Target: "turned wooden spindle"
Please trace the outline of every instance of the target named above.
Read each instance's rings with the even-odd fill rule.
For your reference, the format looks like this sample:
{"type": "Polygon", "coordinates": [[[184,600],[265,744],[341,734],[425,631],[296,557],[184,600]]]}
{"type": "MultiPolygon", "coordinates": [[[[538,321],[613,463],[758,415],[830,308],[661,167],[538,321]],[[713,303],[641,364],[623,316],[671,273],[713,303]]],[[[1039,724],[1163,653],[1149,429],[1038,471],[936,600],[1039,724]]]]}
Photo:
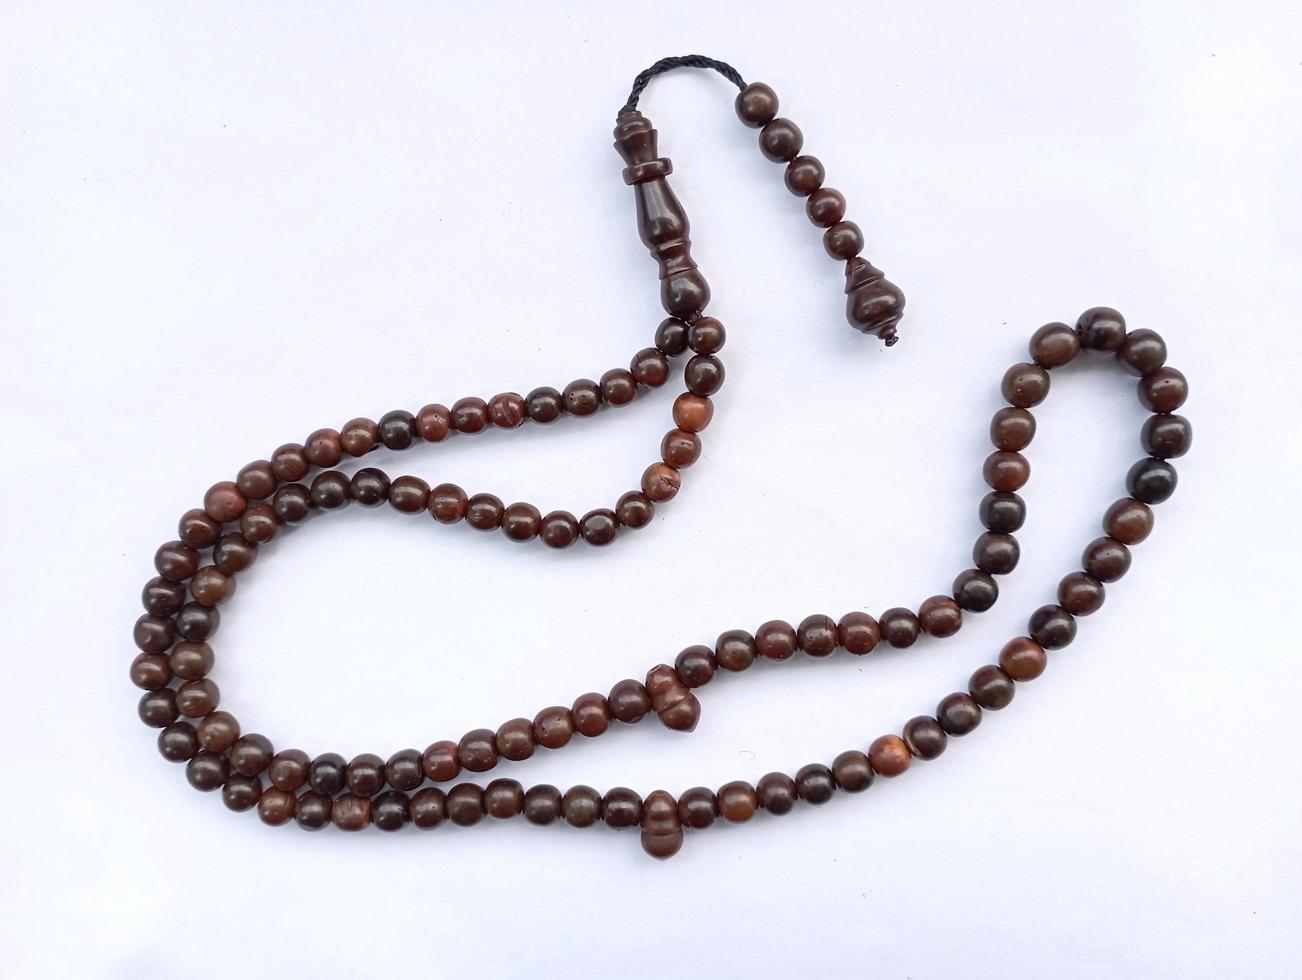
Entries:
{"type": "Polygon", "coordinates": [[[902,316],[905,300],[902,291],[869,262],[861,257],[854,257],[847,262],[845,291],[847,296],[846,316],[851,325],[862,332],[878,336],[888,347],[897,342],[896,325],[902,316]]]}

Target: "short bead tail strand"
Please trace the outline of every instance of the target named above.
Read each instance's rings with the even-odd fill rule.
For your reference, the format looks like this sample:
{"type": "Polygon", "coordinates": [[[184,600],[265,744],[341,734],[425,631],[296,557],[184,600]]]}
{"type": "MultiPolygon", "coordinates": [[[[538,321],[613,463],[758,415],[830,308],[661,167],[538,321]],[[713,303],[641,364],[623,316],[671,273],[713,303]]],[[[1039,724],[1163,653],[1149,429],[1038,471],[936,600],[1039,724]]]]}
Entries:
{"type": "Polygon", "coordinates": [[[686,214],[666,181],[672,165],[657,154],[655,129],[634,107],[650,76],[683,65],[715,68],[738,84],[737,115],[760,131],[761,151],[786,165],[786,183],[824,233],[828,253],[846,261],[852,323],[891,344],[904,299],[859,255],[863,236],[844,216],[844,197],[823,185],[823,164],[800,153],[803,139],[794,124],[777,117],[777,98],[765,84],[745,85],[729,66],[693,56],[659,63],[641,76],[615,128],[616,144],[636,200],[640,235],[660,267],[662,304],[669,315],[627,365],[565,385],[431,404],[316,430],[301,442],[287,443],[208,489],[201,506],[181,515],[176,539],[159,546],[132,636],[138,652],[130,667],[142,722],[159,730],[158,749],[200,791],[218,793],[231,811],[255,810],[268,826],[394,831],[522,817],[534,825],[637,827],[646,853],[662,859],[679,851],[686,831],[749,820],[760,810],[776,816],[903,774],[914,761],[933,760],[1044,671],[1051,653],[1074,641],[1078,619],[1096,612],[1154,526],[1153,506],[1171,497],[1178,477],[1170,461],[1189,451],[1193,430],[1178,410],[1189,394],[1185,375],[1166,364],[1166,343],[1151,329],[1128,330],[1122,315],[1104,306],[1087,310],[1074,324],[1050,323],[1034,331],[1026,360],[1008,368],[1000,387],[1008,406],[994,413],[983,474],[990,488],[977,511],[985,530],[973,544],[972,567],[960,572],[949,589],[910,607],[806,617],[796,625],[772,619],[752,630],[726,629],[712,643],[691,645],[647,674],[504,723],[384,756],[277,750],[265,735],[243,732],[212,679],[212,640],[241,573],[297,525],[354,504],[396,512],[564,550],[579,541],[602,548],[649,524],[657,509],[678,495],[684,473],[699,457],[723,375],[724,325],[704,312],[710,289],[691,258],[686,214]],[[1034,611],[1025,630],[934,709],[867,743],[796,771],[671,793],[534,785],[501,776],[483,787],[457,778],[490,770],[655,716],[669,730],[691,732],[702,713],[697,694],[719,671],[744,672],[758,661],[781,662],[800,654],[822,660],[841,650],[854,657],[957,634],[966,615],[987,611],[998,601],[997,577],[1012,572],[1019,562],[1018,532],[1027,512],[1019,491],[1031,475],[1025,451],[1036,431],[1032,409],[1048,396],[1051,375],[1084,352],[1107,357],[1138,380],[1138,400],[1151,412],[1139,438],[1145,454],[1125,476],[1126,495],[1110,506],[1078,569],[1060,580],[1056,601],[1034,611]],[[670,428],[636,488],[581,518],[445,483],[432,487],[416,475],[390,476],[376,467],[341,467],[382,447],[392,450],[579,418],[621,406],[668,383],[673,360],[689,353],[670,428]]]}

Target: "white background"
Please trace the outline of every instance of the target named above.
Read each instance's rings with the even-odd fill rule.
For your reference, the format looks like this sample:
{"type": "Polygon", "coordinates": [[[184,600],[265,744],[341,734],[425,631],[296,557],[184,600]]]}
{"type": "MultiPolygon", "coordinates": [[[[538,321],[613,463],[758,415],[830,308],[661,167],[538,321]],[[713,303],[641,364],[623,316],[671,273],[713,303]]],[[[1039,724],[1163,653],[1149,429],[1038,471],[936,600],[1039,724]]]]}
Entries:
{"type": "MultiPolygon", "coordinates": [[[[5,4],[0,25],[0,328],[3,332],[3,774],[0,960],[12,977],[427,976],[1298,976],[1302,903],[1302,673],[1298,643],[1302,206],[1302,15],[1293,3],[801,5],[739,4],[114,4],[5,4]],[[130,631],[154,550],[212,482],[316,427],[399,408],[597,376],[648,343],[659,315],[655,269],[638,240],[609,130],[635,73],[660,57],[698,50],[773,85],[868,236],[868,253],[910,297],[901,344],[888,353],[844,324],[841,275],[713,74],[686,71],[654,81],[641,105],[658,126],[728,338],[728,378],[702,459],[652,527],[609,548],[556,553],[392,513],[349,510],[271,547],[242,582],[215,644],[224,706],[282,747],[389,754],[601,690],[727,628],[920,602],[967,566],[998,379],[1037,326],[1103,303],[1162,333],[1191,382],[1196,444],[1131,571],[1042,678],[937,761],[822,808],[693,834],[672,862],[647,860],[635,833],[508,824],[385,836],[272,830],[190,789],[135,717],[130,631]]],[[[650,722],[495,772],[533,782],[678,790],[827,760],[927,710],[997,652],[1077,561],[1134,457],[1143,414],[1130,379],[1100,361],[1058,374],[1033,447],[1023,561],[995,607],[951,640],[865,658],[766,665],[705,688],[699,730],[683,736],[650,722]]],[[[655,456],[678,377],[666,389],[596,419],[427,446],[380,465],[577,513],[612,502],[655,456]]]]}

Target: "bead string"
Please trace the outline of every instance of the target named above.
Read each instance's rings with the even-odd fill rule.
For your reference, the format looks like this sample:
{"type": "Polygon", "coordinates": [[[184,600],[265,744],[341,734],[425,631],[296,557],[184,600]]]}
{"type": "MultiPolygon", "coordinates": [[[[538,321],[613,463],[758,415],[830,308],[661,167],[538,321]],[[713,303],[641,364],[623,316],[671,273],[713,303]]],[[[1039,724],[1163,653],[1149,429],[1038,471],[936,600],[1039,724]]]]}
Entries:
{"type": "MultiPolygon", "coordinates": [[[[698,459],[725,371],[718,355],[727,340],[723,324],[703,312],[710,292],[690,258],[686,218],[665,181],[670,163],[655,156],[655,133],[639,112],[621,112],[615,135],[639,204],[639,227],[661,270],[666,318],[628,366],[564,386],[457,401],[316,430],[301,443],[288,443],[208,489],[201,506],[181,516],[177,539],[159,546],[133,635],[138,651],[129,675],[140,689],[139,718],[156,729],[162,757],[184,765],[188,782],[201,791],[217,791],[232,811],[256,809],[264,824],[353,831],[372,825],[385,831],[523,817],[533,824],[639,826],[646,853],[663,858],[678,852],[686,829],[748,820],[760,809],[779,814],[904,773],[914,759],[927,761],[1011,702],[1017,685],[1039,677],[1051,652],[1072,643],[1079,618],[1100,609],[1107,584],[1119,580],[1130,566],[1130,548],[1149,537],[1157,505],[1174,492],[1177,474],[1170,460],[1186,453],[1193,438],[1188,420],[1176,413],[1189,393],[1185,376],[1166,364],[1166,343],[1151,329],[1128,331],[1120,313],[1100,306],[1084,312],[1073,327],[1053,322],[1034,331],[1027,361],[1008,368],[1000,387],[1008,406],[994,413],[983,475],[991,490],[979,504],[984,531],[973,546],[973,567],[959,573],[950,590],[909,609],[808,616],[796,626],[777,620],[723,632],[712,645],[693,645],[636,679],[504,723],[387,756],[277,751],[265,735],[242,732],[210,676],[220,606],[233,596],[238,578],[275,539],[303,521],[351,505],[382,506],[564,550],[579,540],[600,548],[649,523],[657,507],[678,495],[682,473],[698,459]],[[1081,569],[1061,579],[1057,601],[1033,612],[1026,633],[1007,642],[996,661],[973,672],[966,689],[943,697],[933,715],[915,717],[894,733],[797,771],[672,794],[660,789],[643,798],[628,788],[523,786],[511,777],[441,788],[465,771],[478,774],[567,744],[575,734],[591,738],[654,714],[667,729],[692,731],[701,716],[697,692],[720,670],[739,672],[762,660],[870,654],[880,643],[907,649],[923,635],[945,638],[960,630],[964,613],[981,613],[996,604],[999,577],[1016,568],[1025,504],[1017,492],[1030,476],[1025,450],[1036,433],[1031,409],[1048,395],[1051,373],[1083,351],[1112,356],[1138,380],[1139,400],[1153,413],[1140,432],[1145,454],[1125,477],[1128,495],[1107,508],[1102,535],[1085,547],[1081,569]],[[672,361],[690,350],[670,429],[636,490],[577,519],[567,510],[550,512],[446,483],[433,487],[411,474],[392,478],[377,468],[337,469],[344,460],[487,431],[586,417],[667,384],[672,361]]],[[[786,183],[828,235],[844,225],[844,197],[823,185],[822,164],[799,153],[803,141],[793,123],[776,118],[777,98],[766,85],[744,85],[736,106],[742,121],[759,127],[764,155],[786,164],[786,183]]],[[[859,256],[863,239],[856,226],[827,245],[830,255],[847,260],[852,324],[892,343],[904,297],[859,256]],[[866,288],[874,293],[870,309],[853,309],[866,288]]]]}

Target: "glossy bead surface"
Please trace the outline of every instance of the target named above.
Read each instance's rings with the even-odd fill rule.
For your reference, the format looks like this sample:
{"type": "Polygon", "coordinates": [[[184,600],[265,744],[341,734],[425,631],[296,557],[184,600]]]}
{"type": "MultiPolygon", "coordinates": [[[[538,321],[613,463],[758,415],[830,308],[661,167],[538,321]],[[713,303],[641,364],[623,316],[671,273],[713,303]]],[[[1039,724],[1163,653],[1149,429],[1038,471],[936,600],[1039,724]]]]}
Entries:
{"type": "Polygon", "coordinates": [[[987,484],[997,492],[1011,492],[1019,490],[1029,480],[1030,466],[1026,458],[1017,452],[997,451],[988,456],[983,466],[983,476],[987,484]]]}
{"type": "Polygon", "coordinates": [[[1149,505],[1153,505],[1164,502],[1171,497],[1177,487],[1178,479],[1175,467],[1167,461],[1150,457],[1146,457],[1134,463],[1126,475],[1126,488],[1130,496],[1149,505]]]}
{"type": "Polygon", "coordinates": [[[1141,445],[1148,454],[1161,459],[1178,458],[1187,453],[1192,443],[1192,428],[1187,419],[1179,415],[1153,415],[1145,423],[1141,431],[1141,445]]]}
{"type": "Polygon", "coordinates": [[[542,516],[536,507],[523,501],[509,504],[503,511],[501,527],[504,535],[511,540],[523,542],[537,537],[541,528],[542,516]]]}
{"type": "Polygon", "coordinates": [[[564,549],[573,544],[579,538],[579,524],[572,514],[564,511],[553,511],[546,515],[542,520],[540,528],[540,538],[546,546],[556,549],[564,549]]]}
{"type": "Polygon", "coordinates": [[[824,234],[823,241],[825,250],[830,258],[849,261],[861,253],[865,244],[863,233],[857,224],[851,221],[842,220],[828,228],[824,234]]]}
{"type": "Polygon", "coordinates": [[[1132,498],[1122,498],[1112,504],[1105,513],[1103,521],[1103,529],[1106,534],[1126,545],[1132,546],[1143,542],[1151,533],[1154,523],[1154,514],[1149,506],[1132,498]]]}
{"type": "Polygon", "coordinates": [[[914,718],[905,724],[902,733],[903,739],[911,755],[916,758],[926,761],[933,760],[941,755],[946,748],[948,736],[938,720],[931,716],[923,715],[914,718]]]}
{"type": "Polygon", "coordinates": [[[793,809],[798,799],[795,780],[784,773],[772,772],[760,778],[755,786],[756,795],[759,808],[775,815],[784,815],[793,809]]]}
{"type": "Polygon", "coordinates": [[[897,648],[907,648],[915,643],[922,631],[917,617],[912,611],[902,607],[894,607],[883,613],[879,619],[880,637],[891,646],[897,648]]]}
{"type": "Polygon", "coordinates": [[[753,663],[756,651],[754,638],[748,632],[741,630],[730,630],[721,634],[716,641],[715,647],[716,661],[721,668],[735,672],[747,669],[753,663]]]}
{"type": "Polygon", "coordinates": [[[979,507],[979,516],[983,525],[992,532],[1008,534],[1020,529],[1025,521],[1026,509],[1023,499],[1017,493],[994,491],[983,497],[979,507]]]}
{"type": "Polygon", "coordinates": [[[1058,593],[1058,602],[1068,612],[1075,616],[1083,616],[1091,614],[1101,607],[1105,597],[1104,586],[1096,579],[1083,572],[1074,572],[1064,577],[1059,584],[1058,593]]]}
{"type": "Polygon", "coordinates": [[[774,620],[762,624],[755,632],[755,648],[757,653],[766,659],[779,661],[788,659],[795,653],[797,646],[797,632],[790,624],[783,621],[774,620]]]}
{"type": "Polygon", "coordinates": [[[616,539],[619,523],[615,513],[608,509],[602,508],[588,512],[579,521],[579,533],[588,544],[600,547],[610,544],[616,539]]]}
{"type": "Polygon", "coordinates": [[[600,817],[602,797],[594,788],[584,785],[575,785],[565,792],[561,802],[562,814],[566,822],[571,826],[579,828],[589,827],[598,822],[600,817]]]}
{"type": "Polygon", "coordinates": [[[867,754],[873,771],[883,777],[894,777],[903,773],[909,766],[911,759],[909,750],[903,739],[895,735],[883,735],[872,741],[867,754]]]}
{"type": "Polygon", "coordinates": [[[806,204],[806,212],[810,221],[818,227],[829,228],[843,220],[846,210],[846,201],[841,191],[828,187],[822,187],[810,194],[806,204]]]}
{"type": "Polygon", "coordinates": [[[1046,370],[1037,364],[1021,363],[1014,365],[1007,370],[1001,382],[1001,394],[1012,407],[1026,409],[1039,404],[1047,397],[1050,385],[1049,376],[1046,370]]]}
{"type": "Polygon", "coordinates": [[[952,590],[954,598],[960,608],[966,611],[981,613],[993,607],[998,598],[999,591],[997,583],[990,573],[974,568],[961,572],[955,579],[952,590]]]}
{"type": "Polygon", "coordinates": [[[951,636],[959,630],[962,624],[962,613],[956,601],[949,596],[931,596],[921,604],[918,611],[918,618],[921,630],[929,635],[941,638],[951,636]]]}
{"type": "Polygon", "coordinates": [[[798,156],[803,146],[803,133],[791,120],[779,117],[770,119],[763,127],[759,135],[759,145],[762,153],[769,161],[786,163],[798,156]]]}
{"type": "Polygon", "coordinates": [[[800,197],[807,197],[820,188],[825,180],[825,168],[817,158],[807,155],[800,155],[789,162],[784,174],[784,182],[791,193],[800,197]]]}
{"type": "Polygon", "coordinates": [[[734,106],[739,119],[748,126],[756,128],[762,127],[774,118],[778,109],[778,98],[772,88],[763,83],[752,82],[739,92],[735,100],[734,106]]]}
{"type": "Polygon", "coordinates": [[[1080,336],[1071,328],[1065,324],[1056,322],[1044,325],[1035,331],[1029,344],[1029,351],[1032,361],[1041,367],[1048,369],[1059,368],[1071,362],[1081,350],[1080,336]]]}
{"type": "Polygon", "coordinates": [[[799,768],[795,776],[795,786],[800,799],[813,805],[821,805],[832,798],[836,790],[836,783],[832,770],[822,764],[812,763],[799,768]]]}
{"type": "Polygon", "coordinates": [[[945,697],[938,705],[935,716],[947,735],[958,737],[968,734],[980,725],[982,714],[981,708],[968,693],[956,692],[945,697]]]}
{"type": "Polygon", "coordinates": [[[678,813],[683,826],[695,829],[704,829],[710,826],[719,814],[717,796],[713,791],[705,787],[693,787],[680,794],[678,801],[678,813]]]}
{"type": "Polygon", "coordinates": [[[1029,637],[1016,637],[1007,642],[1001,650],[999,657],[999,665],[1007,675],[1017,682],[1026,682],[1039,677],[1043,672],[1047,663],[1047,656],[1044,648],[1029,637]]]}
{"type": "Polygon", "coordinates": [[[1076,635],[1075,618],[1058,604],[1041,606],[1030,617],[1028,628],[1029,635],[1046,650],[1060,649],[1070,644],[1076,635]]]}
{"type": "Polygon", "coordinates": [[[758,799],[755,789],[750,783],[738,780],[727,783],[718,789],[717,796],[718,813],[727,821],[734,823],[749,821],[758,808],[758,799]]]}
{"type": "Polygon", "coordinates": [[[1155,369],[1142,377],[1137,385],[1139,398],[1142,404],[1154,413],[1172,413],[1186,402],[1189,390],[1188,382],[1182,372],[1169,366],[1164,366],[1155,369]]]}
{"type": "Polygon", "coordinates": [[[1166,363],[1167,349],[1165,343],[1157,333],[1151,330],[1142,328],[1128,333],[1125,340],[1117,351],[1117,360],[1127,372],[1142,377],[1162,367],[1166,363]]]}
{"type": "Polygon", "coordinates": [[[1103,583],[1110,583],[1123,577],[1128,570],[1131,562],[1131,556],[1128,548],[1121,542],[1109,537],[1100,537],[1091,542],[1086,548],[1082,557],[1082,566],[1089,575],[1103,583]]]}
{"type": "Polygon", "coordinates": [[[857,750],[845,750],[833,760],[832,771],[837,787],[843,791],[854,793],[861,792],[871,785],[875,776],[867,754],[857,750]]]}
{"type": "Polygon", "coordinates": [[[1083,349],[1097,354],[1116,353],[1122,346],[1126,337],[1126,327],[1124,319],[1118,311],[1105,307],[1095,307],[1084,312],[1077,321],[1076,331],[1080,338],[1083,349]]]}
{"type": "Polygon", "coordinates": [[[977,669],[971,676],[969,683],[969,693],[983,710],[999,710],[1008,705],[1014,696],[1015,688],[1012,678],[996,665],[987,665],[977,669]]]}
{"type": "Polygon", "coordinates": [[[1020,547],[1017,541],[1012,535],[994,532],[986,532],[979,536],[974,544],[972,554],[973,564],[980,570],[992,575],[1003,575],[1011,573],[1017,566],[1020,556],[1020,547]]]}
{"type": "Polygon", "coordinates": [[[878,621],[868,613],[861,611],[852,611],[841,618],[837,625],[837,637],[839,645],[849,653],[856,655],[864,655],[873,651],[882,637],[878,621]]]}
{"type": "Polygon", "coordinates": [[[808,656],[825,657],[833,653],[838,645],[837,623],[826,615],[816,614],[803,619],[797,629],[797,647],[808,656]]]}
{"type": "Polygon", "coordinates": [[[420,830],[431,829],[442,823],[447,816],[446,795],[443,790],[435,787],[426,787],[415,793],[410,799],[409,812],[411,823],[420,830]]]}

